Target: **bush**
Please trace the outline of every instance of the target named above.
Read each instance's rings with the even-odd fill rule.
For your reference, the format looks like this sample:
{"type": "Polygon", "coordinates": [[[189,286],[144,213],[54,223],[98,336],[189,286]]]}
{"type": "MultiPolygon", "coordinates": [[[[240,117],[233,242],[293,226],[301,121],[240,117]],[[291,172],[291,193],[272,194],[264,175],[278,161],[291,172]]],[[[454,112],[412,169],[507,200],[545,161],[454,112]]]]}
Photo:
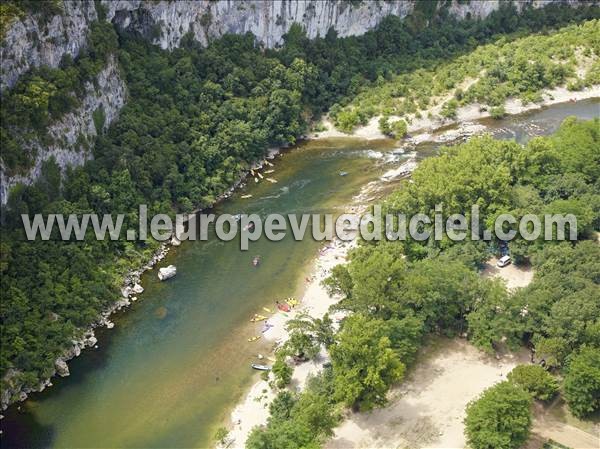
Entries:
{"type": "Polygon", "coordinates": [[[395,138],[400,138],[404,137],[407,133],[407,123],[403,120],[401,119],[391,124],[392,130],[392,132],[395,138]]]}
{"type": "Polygon", "coordinates": [[[392,129],[389,122],[389,117],[384,115],[385,116],[380,117],[379,122],[379,129],[384,135],[389,136],[392,134],[392,129]]]}
{"type": "Polygon", "coordinates": [[[584,417],[600,409],[600,349],[591,347],[583,347],[577,355],[573,356],[568,367],[564,382],[564,395],[570,409],[573,414],[578,417],[584,417]]]}
{"type": "Polygon", "coordinates": [[[443,118],[447,118],[452,119],[456,118],[457,114],[458,102],[455,98],[449,100],[443,105],[440,113],[443,118]]]}
{"type": "Polygon", "coordinates": [[[278,357],[276,361],[273,366],[272,370],[275,377],[276,384],[278,388],[283,388],[290,383],[292,376],[293,372],[293,368],[286,363],[283,357],[278,357]]]}
{"type": "Polygon", "coordinates": [[[504,381],[486,390],[479,399],[471,402],[466,408],[465,432],[469,446],[475,449],[515,449],[524,444],[529,435],[531,424],[531,417],[530,408],[532,400],[530,395],[512,383],[504,381]]]}
{"type": "Polygon", "coordinates": [[[508,375],[508,380],[521,388],[531,394],[534,398],[545,401],[550,399],[555,395],[558,390],[559,386],[555,378],[551,375],[542,367],[538,365],[519,365],[512,370],[508,375]]]}
{"type": "Polygon", "coordinates": [[[495,119],[499,119],[503,118],[506,114],[506,112],[504,106],[497,106],[491,108],[490,113],[491,117],[495,119]]]}

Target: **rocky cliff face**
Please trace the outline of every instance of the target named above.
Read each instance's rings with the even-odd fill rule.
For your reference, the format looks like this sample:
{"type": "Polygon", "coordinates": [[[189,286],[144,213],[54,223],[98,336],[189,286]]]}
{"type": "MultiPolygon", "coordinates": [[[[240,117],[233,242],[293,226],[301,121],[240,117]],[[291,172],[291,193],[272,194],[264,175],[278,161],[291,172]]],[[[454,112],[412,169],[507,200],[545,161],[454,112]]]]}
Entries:
{"type": "MultiPolygon", "coordinates": [[[[365,0],[358,2],[343,0],[169,0],[101,0],[100,4],[106,9],[106,19],[125,29],[137,30],[164,49],[172,49],[178,46],[183,36],[190,32],[201,44],[206,44],[210,38],[216,38],[228,33],[241,34],[251,31],[263,46],[272,47],[282,43],[283,37],[293,23],[299,23],[305,28],[309,37],[324,36],[332,26],[340,36],[360,35],[376,26],[387,15],[405,16],[414,10],[415,0],[365,0]]],[[[21,75],[34,66],[46,65],[57,67],[65,53],[75,57],[85,45],[90,23],[98,18],[95,1],[91,0],[76,1],[64,0],[64,12],[47,20],[38,15],[16,20],[10,25],[0,48],[2,81],[0,85],[2,89],[13,86],[21,75]]],[[[449,8],[451,13],[462,18],[467,16],[484,17],[497,9],[504,0],[493,0],[461,2],[454,0],[449,8]]],[[[539,8],[548,3],[561,2],[565,0],[524,0],[516,3],[520,7],[529,4],[539,8]]],[[[566,0],[570,4],[581,3],[577,0],[566,0]]]]}
{"type": "MultiPolygon", "coordinates": [[[[183,36],[191,32],[195,39],[205,45],[212,38],[217,38],[227,33],[253,33],[259,43],[267,47],[274,47],[282,43],[283,36],[295,22],[305,27],[309,37],[324,36],[331,27],[341,36],[359,35],[376,26],[385,16],[392,15],[403,17],[412,12],[415,6],[414,0],[365,0],[358,2],[343,0],[183,0],[176,1],[165,0],[100,0],[106,19],[121,28],[138,31],[163,49],[173,49],[179,45],[183,36]]],[[[64,0],[63,13],[46,19],[39,15],[27,16],[10,24],[0,48],[2,79],[0,85],[1,90],[14,86],[20,76],[32,67],[44,65],[57,67],[64,55],[76,56],[85,44],[90,24],[100,16],[93,0],[74,1],[64,0]]],[[[95,133],[91,114],[102,104],[106,114],[105,125],[109,124],[125,101],[125,88],[113,61],[99,77],[100,89],[90,89],[82,107],[64,117],[48,131],[54,137],[57,144],[44,149],[39,143],[29,143],[38,146],[38,158],[34,167],[28,175],[10,178],[0,169],[2,204],[6,202],[8,188],[19,182],[29,183],[38,176],[42,162],[54,156],[61,167],[82,163],[91,155],[90,151],[78,150],[77,137],[81,135],[91,138],[95,133]]],[[[449,8],[451,13],[459,17],[485,17],[500,6],[501,0],[458,2],[454,0],[449,8]]],[[[517,3],[520,8],[527,3],[537,7],[560,0],[528,0],[517,3]]],[[[574,5],[578,0],[567,0],[574,5]]]]}
{"type": "Polygon", "coordinates": [[[91,157],[91,146],[95,137],[100,130],[97,126],[106,129],[112,121],[116,118],[126,99],[126,86],[120,75],[116,61],[112,57],[105,68],[99,73],[94,82],[88,82],[85,87],[85,94],[79,107],[63,116],[60,120],[50,126],[47,131],[52,144],[44,146],[37,140],[23,142],[23,146],[35,149],[36,157],[34,165],[26,175],[19,175],[11,177],[6,176],[3,167],[0,167],[0,195],[2,199],[2,205],[6,203],[8,191],[18,183],[29,184],[39,177],[44,162],[53,157],[61,169],[70,166],[76,166],[81,165],[91,157]]]}
{"type": "Polygon", "coordinates": [[[14,85],[21,74],[33,67],[45,65],[57,67],[64,55],[77,56],[81,48],[85,46],[90,23],[97,20],[97,13],[93,2],[64,1],[64,14],[54,16],[47,20],[38,15],[29,15],[20,20],[16,20],[10,25],[0,46],[1,72],[0,88],[3,90],[14,85]]]}

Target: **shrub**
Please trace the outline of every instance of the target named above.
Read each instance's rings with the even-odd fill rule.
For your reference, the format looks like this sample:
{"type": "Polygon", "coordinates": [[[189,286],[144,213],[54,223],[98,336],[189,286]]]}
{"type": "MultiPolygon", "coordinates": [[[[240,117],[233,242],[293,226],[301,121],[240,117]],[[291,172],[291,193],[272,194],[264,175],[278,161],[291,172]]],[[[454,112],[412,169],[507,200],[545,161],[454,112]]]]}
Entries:
{"type": "Polygon", "coordinates": [[[558,390],[559,386],[555,378],[551,375],[542,367],[538,365],[519,365],[512,370],[508,375],[508,380],[521,388],[531,394],[534,398],[545,401],[550,399],[555,395],[558,390]]]}
{"type": "Polygon", "coordinates": [[[521,447],[528,437],[531,425],[531,417],[530,408],[532,400],[530,395],[512,383],[504,381],[488,389],[476,400],[471,402],[466,408],[465,431],[469,446],[475,449],[515,449],[521,447]]]}
{"type": "Polygon", "coordinates": [[[495,119],[499,119],[503,118],[506,114],[506,112],[504,106],[497,106],[491,108],[490,113],[491,117],[495,119]]]}

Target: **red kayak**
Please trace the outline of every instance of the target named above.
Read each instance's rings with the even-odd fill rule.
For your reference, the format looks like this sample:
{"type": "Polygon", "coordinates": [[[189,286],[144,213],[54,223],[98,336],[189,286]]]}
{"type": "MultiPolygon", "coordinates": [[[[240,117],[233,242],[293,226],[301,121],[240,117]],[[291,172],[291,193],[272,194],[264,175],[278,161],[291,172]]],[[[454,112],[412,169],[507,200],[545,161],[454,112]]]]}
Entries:
{"type": "Polygon", "coordinates": [[[289,305],[285,303],[281,303],[277,302],[277,308],[281,311],[286,312],[290,312],[291,310],[291,309],[289,305]]]}

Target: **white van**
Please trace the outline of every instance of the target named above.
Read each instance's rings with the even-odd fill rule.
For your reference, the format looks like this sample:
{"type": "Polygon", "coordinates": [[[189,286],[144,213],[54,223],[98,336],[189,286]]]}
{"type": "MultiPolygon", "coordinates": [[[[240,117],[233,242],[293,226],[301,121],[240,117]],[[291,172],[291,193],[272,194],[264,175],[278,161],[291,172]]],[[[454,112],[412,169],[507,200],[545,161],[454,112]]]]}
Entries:
{"type": "Polygon", "coordinates": [[[497,263],[497,267],[499,267],[501,268],[506,266],[510,264],[511,262],[511,257],[507,255],[505,255],[500,258],[497,263]]]}

